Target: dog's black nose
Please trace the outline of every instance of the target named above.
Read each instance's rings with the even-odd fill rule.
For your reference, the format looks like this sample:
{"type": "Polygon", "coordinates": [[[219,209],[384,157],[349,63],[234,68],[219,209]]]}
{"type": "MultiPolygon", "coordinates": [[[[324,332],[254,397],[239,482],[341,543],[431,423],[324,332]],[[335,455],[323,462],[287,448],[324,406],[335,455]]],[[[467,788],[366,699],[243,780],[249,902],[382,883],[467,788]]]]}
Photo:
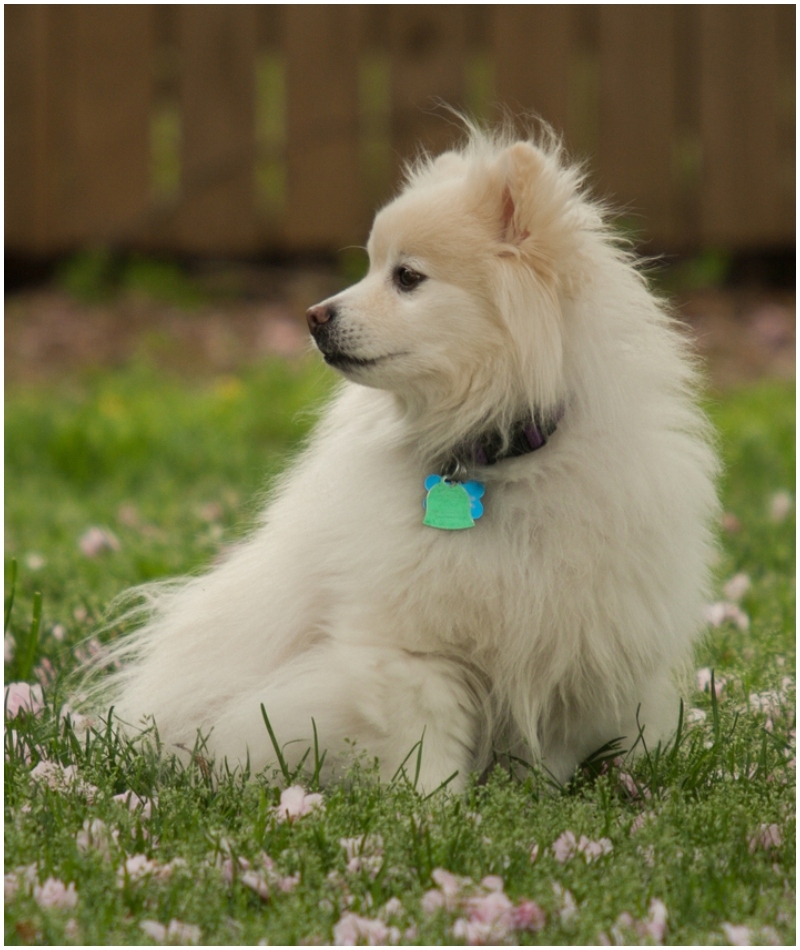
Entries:
{"type": "Polygon", "coordinates": [[[320,327],[331,322],[336,317],[336,311],[332,305],[321,304],[308,309],[307,314],[306,313],[309,330],[313,333],[317,332],[320,327]]]}

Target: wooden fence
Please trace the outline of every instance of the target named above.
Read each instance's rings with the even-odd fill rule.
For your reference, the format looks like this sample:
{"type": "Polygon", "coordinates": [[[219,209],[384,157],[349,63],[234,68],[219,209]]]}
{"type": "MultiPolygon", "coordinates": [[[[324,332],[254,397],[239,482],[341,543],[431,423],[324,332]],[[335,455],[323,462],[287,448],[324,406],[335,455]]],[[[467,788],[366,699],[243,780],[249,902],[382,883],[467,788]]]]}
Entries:
{"type": "Polygon", "coordinates": [[[793,243],[795,214],[795,10],[793,5],[552,5],[327,5],[6,5],[5,10],[5,195],[7,248],[16,253],[53,254],[88,242],[211,255],[259,254],[277,250],[333,251],[364,240],[373,208],[391,194],[402,163],[420,144],[438,150],[458,138],[455,124],[435,103],[442,100],[482,119],[495,119],[501,110],[537,112],[562,132],[571,154],[587,162],[597,192],[625,210],[625,220],[657,250],[715,245],[751,249],[793,243]]]}

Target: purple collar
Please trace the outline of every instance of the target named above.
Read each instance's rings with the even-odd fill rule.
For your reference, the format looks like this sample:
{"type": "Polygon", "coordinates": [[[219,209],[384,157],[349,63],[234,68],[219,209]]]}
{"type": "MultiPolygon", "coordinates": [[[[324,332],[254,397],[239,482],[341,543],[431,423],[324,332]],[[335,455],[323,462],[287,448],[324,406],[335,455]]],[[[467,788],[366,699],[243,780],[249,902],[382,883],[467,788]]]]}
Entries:
{"type": "Polygon", "coordinates": [[[475,441],[462,444],[453,453],[457,462],[469,469],[476,466],[490,466],[507,459],[519,457],[541,449],[555,431],[559,422],[563,415],[563,407],[558,407],[551,416],[534,419],[521,420],[513,426],[504,448],[504,440],[499,433],[493,432],[475,441]]]}

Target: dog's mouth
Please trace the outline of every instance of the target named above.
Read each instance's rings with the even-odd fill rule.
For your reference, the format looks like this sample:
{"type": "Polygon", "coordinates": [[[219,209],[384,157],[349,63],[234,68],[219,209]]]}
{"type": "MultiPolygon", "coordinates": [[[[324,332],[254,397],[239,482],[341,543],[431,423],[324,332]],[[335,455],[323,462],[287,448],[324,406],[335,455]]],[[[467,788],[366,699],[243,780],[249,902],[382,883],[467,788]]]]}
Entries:
{"type": "Polygon", "coordinates": [[[401,353],[386,354],[381,356],[368,358],[355,356],[339,350],[333,350],[329,351],[321,351],[324,359],[327,364],[336,369],[345,372],[349,370],[367,369],[395,358],[401,355],[401,353]]]}

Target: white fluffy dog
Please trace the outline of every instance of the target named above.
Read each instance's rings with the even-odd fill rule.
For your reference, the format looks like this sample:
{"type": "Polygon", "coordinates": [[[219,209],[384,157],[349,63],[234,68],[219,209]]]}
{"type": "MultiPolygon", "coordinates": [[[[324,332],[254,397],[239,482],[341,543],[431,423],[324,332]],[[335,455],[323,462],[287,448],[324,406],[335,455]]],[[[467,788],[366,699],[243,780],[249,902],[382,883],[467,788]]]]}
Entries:
{"type": "Polygon", "coordinates": [[[216,760],[262,768],[276,761],[260,708],[263,703],[290,765],[313,743],[312,717],[326,756],[323,779],[341,774],[344,753],[362,749],[378,760],[382,778],[391,778],[423,736],[419,786],[430,791],[457,772],[456,789],[500,752],[540,764],[564,782],[585,757],[617,736],[632,746],[642,725],[648,746],[670,735],[679,711],[675,673],[686,662],[699,631],[712,553],[716,463],[704,418],[693,401],[694,373],[684,340],[580,187],[580,175],[564,164],[559,148],[472,131],[463,149],[419,161],[408,173],[403,192],[377,215],[369,241],[370,272],[358,284],[309,310],[308,323],[320,352],[347,380],[321,419],[308,446],[277,486],[254,534],[211,572],[153,594],[152,617],[120,650],[132,655],[107,694],[122,721],[135,725],[152,716],[167,749],[193,746],[200,730],[216,760]]]}

